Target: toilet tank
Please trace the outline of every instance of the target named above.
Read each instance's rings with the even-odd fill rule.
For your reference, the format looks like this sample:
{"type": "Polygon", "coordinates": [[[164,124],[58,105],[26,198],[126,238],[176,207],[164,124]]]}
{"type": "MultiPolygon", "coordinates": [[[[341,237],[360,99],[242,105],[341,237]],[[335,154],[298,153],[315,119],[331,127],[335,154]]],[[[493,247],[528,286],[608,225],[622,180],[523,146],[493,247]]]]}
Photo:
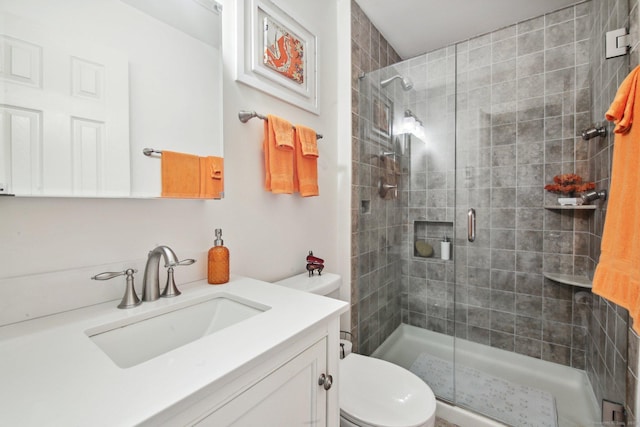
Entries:
{"type": "Polygon", "coordinates": [[[315,274],[311,276],[306,272],[295,276],[293,276],[273,283],[275,284],[303,291],[338,299],[339,299],[339,291],[341,284],[341,276],[333,273],[323,273],[320,275],[315,274]]]}

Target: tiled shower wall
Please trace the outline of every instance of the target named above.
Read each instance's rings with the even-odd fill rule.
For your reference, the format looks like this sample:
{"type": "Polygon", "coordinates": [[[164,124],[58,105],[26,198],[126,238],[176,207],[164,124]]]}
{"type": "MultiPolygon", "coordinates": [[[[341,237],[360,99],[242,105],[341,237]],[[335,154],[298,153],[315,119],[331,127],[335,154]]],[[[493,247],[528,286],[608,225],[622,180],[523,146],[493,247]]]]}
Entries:
{"type": "Polygon", "coordinates": [[[589,54],[590,2],[581,4],[510,26],[406,62],[412,78],[421,73],[431,94],[423,98],[427,129],[453,123],[457,126],[455,144],[447,132],[438,132],[427,144],[427,162],[412,161],[407,232],[402,302],[403,322],[503,349],[582,369],[585,365],[590,292],[544,279],[542,272],[587,275],[589,249],[589,214],[545,209],[544,204],[557,204],[556,197],[542,189],[556,174],[574,172],[588,177],[587,147],[575,135],[590,123],[589,54]],[[453,227],[455,214],[455,272],[452,263],[416,257],[413,249],[420,223],[453,227]],[[474,208],[477,215],[477,237],[473,243],[467,242],[467,208],[474,208]],[[458,148],[455,154],[456,185],[454,206],[453,172],[454,146],[458,148]],[[457,105],[452,121],[445,113],[453,101],[457,105]],[[454,88],[450,83],[453,69],[457,71],[454,88]],[[454,276],[457,283],[455,291],[456,309],[454,313],[454,276]],[[441,83],[431,84],[434,75],[441,83]]]}
{"type": "MultiPolygon", "coordinates": [[[[608,189],[611,169],[611,161],[614,139],[612,133],[613,125],[604,121],[604,114],[613,100],[618,87],[631,69],[639,64],[638,41],[640,32],[638,10],[638,0],[619,0],[613,1],[593,0],[591,60],[590,71],[592,91],[591,98],[593,123],[606,124],[608,131],[606,138],[594,138],[588,142],[590,178],[597,182],[598,189],[608,189]],[[605,59],[604,45],[605,33],[623,27],[630,28],[632,39],[632,55],[605,59]]],[[[638,337],[629,327],[628,314],[625,310],[594,294],[593,299],[588,340],[589,348],[586,369],[598,400],[605,399],[625,404],[630,422],[636,418],[637,410],[634,405],[638,380],[638,337]]],[[[606,207],[604,202],[590,219],[589,230],[589,240],[590,248],[589,257],[590,269],[593,269],[598,260],[606,207]]]]}
{"type": "Polygon", "coordinates": [[[402,200],[382,200],[378,195],[378,179],[380,175],[379,154],[383,148],[375,144],[361,139],[361,131],[366,119],[366,112],[360,110],[359,104],[360,92],[360,76],[398,62],[400,58],[362,11],[356,2],[351,0],[352,36],[352,153],[352,183],[351,288],[351,332],[353,336],[354,350],[366,354],[371,353],[400,322],[399,297],[400,275],[400,254],[388,249],[399,246],[402,229],[402,200]]]}

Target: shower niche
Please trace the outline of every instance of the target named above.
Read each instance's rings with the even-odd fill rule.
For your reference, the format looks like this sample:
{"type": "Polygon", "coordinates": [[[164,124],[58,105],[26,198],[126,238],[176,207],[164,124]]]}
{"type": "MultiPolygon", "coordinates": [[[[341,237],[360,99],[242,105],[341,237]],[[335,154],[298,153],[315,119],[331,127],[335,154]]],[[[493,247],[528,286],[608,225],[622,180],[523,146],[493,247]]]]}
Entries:
{"type": "Polygon", "coordinates": [[[413,223],[414,238],[413,251],[414,258],[431,259],[445,261],[452,261],[452,239],[454,230],[453,226],[453,222],[443,221],[438,221],[418,220],[413,223]],[[443,259],[443,255],[441,247],[443,240],[449,241],[449,255],[443,259]]]}

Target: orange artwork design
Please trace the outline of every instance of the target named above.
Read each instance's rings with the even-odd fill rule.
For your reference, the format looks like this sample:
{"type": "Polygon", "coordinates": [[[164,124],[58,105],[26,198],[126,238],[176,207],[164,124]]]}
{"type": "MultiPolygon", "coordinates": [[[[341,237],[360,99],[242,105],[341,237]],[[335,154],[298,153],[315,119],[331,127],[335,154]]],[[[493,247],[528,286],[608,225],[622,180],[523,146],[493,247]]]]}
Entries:
{"type": "Polygon", "coordinates": [[[267,18],[265,18],[265,40],[264,63],[265,65],[286,77],[300,84],[304,83],[304,43],[286,30],[267,18]],[[268,40],[275,40],[270,45],[268,40]]]}

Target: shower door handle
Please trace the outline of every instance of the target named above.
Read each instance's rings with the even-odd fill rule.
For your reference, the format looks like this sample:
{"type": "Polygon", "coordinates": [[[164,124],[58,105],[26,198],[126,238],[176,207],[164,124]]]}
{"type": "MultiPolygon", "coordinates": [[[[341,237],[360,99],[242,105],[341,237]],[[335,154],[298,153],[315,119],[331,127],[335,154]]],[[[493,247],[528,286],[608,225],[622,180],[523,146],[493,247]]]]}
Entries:
{"type": "Polygon", "coordinates": [[[468,241],[471,242],[475,241],[476,235],[476,214],[475,209],[471,208],[468,211],[468,241]]]}

